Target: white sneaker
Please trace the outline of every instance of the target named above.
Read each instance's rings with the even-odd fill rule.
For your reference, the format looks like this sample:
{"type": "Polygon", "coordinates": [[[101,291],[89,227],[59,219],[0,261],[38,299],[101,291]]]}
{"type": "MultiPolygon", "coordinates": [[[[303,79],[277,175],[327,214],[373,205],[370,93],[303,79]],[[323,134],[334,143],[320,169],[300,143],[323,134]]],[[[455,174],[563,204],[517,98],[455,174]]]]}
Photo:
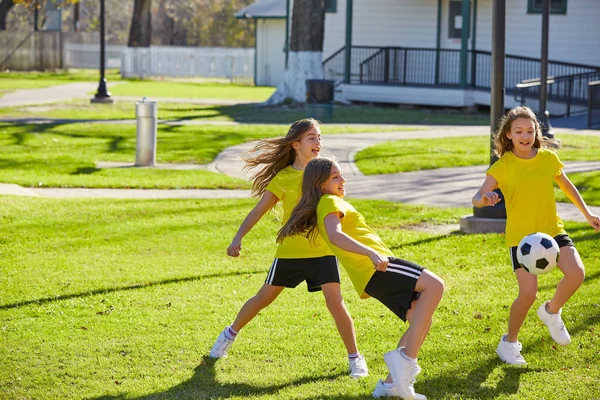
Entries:
{"type": "MultiPolygon", "coordinates": [[[[399,393],[395,386],[393,386],[390,388],[386,388],[383,381],[379,380],[377,383],[375,388],[372,394],[374,398],[389,397],[400,397],[399,393]]],[[[415,393],[414,400],[427,400],[426,396],[421,394],[415,393]]]]}
{"type": "Polygon", "coordinates": [[[500,359],[504,362],[510,364],[518,365],[522,365],[526,364],[525,359],[521,356],[520,351],[522,350],[522,346],[520,342],[512,342],[504,341],[507,335],[503,335],[497,348],[496,351],[500,359]]]}
{"type": "Polygon", "coordinates": [[[551,314],[546,310],[546,306],[549,301],[546,301],[538,308],[537,313],[538,317],[545,323],[549,330],[552,338],[559,344],[565,346],[571,343],[571,339],[569,334],[562,320],[561,316],[562,308],[555,314],[551,314]]]}
{"type": "Polygon", "coordinates": [[[411,400],[415,399],[416,394],[414,390],[415,377],[421,370],[416,361],[407,359],[401,355],[401,349],[397,349],[384,354],[384,359],[392,377],[395,386],[400,396],[405,400],[411,400]]]}
{"type": "Polygon", "coordinates": [[[225,331],[230,327],[226,327],[219,335],[209,354],[211,358],[219,359],[220,358],[227,357],[227,353],[229,349],[233,343],[235,339],[228,339],[225,335],[225,331]]]}
{"type": "Polygon", "coordinates": [[[349,370],[351,378],[357,378],[364,377],[368,376],[368,368],[365,360],[363,356],[359,354],[359,356],[355,358],[349,359],[349,370]]]}

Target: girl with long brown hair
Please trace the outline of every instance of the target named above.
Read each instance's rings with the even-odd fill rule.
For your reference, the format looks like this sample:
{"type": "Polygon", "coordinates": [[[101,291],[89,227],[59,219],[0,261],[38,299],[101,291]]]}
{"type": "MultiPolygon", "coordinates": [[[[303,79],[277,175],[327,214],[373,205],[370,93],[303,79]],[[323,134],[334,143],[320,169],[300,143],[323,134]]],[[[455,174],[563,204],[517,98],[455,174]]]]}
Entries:
{"type": "Polygon", "coordinates": [[[277,240],[281,242],[294,238],[306,237],[314,241],[322,238],[341,262],[361,298],[374,297],[404,321],[408,320],[410,325],[401,338],[396,349],[383,354],[390,373],[387,378],[378,382],[373,393],[373,397],[388,397],[397,396],[407,399],[427,399],[414,391],[415,376],[421,371],[416,358],[432,323],[432,316],[443,295],[444,283],[437,275],[412,262],[397,258],[378,236],[366,223],[363,216],[349,203],[345,201],[345,180],[338,164],[331,159],[318,158],[310,161],[305,168],[301,198],[288,221],[279,232],[277,240]]]}
{"type": "MultiPolygon", "coordinates": [[[[323,291],[327,307],[331,314],[348,353],[350,375],[355,378],[369,375],[365,360],[358,351],[353,321],[345,306],[341,295],[339,271],[337,260],[322,240],[317,240],[310,243],[305,237],[294,237],[279,243],[265,282],[256,295],[247,301],[239,311],[233,323],[221,332],[210,352],[211,357],[220,358],[226,355],[239,331],[248,323],[264,308],[271,304],[286,287],[293,288],[306,280],[308,292],[323,291]]],[[[321,150],[321,141],[320,124],[315,119],[302,119],[293,124],[284,138],[261,140],[250,152],[255,155],[245,160],[247,169],[263,165],[259,171],[253,174],[253,195],[260,198],[257,204],[243,221],[227,250],[228,256],[237,257],[241,254],[243,238],[261,218],[280,201],[283,209],[283,222],[287,221],[300,196],[303,171],[306,164],[318,156],[321,150]]]]}

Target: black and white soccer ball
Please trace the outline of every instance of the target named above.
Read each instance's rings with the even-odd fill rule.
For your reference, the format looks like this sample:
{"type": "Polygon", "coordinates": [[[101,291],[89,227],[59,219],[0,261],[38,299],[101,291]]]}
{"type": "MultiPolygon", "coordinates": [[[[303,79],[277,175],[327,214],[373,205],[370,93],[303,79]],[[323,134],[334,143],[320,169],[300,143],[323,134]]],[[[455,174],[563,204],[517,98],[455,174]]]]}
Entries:
{"type": "Polygon", "coordinates": [[[537,232],[524,237],[519,244],[517,250],[517,261],[522,268],[534,275],[539,275],[547,273],[556,267],[559,259],[559,247],[555,240],[548,234],[537,232]]]}

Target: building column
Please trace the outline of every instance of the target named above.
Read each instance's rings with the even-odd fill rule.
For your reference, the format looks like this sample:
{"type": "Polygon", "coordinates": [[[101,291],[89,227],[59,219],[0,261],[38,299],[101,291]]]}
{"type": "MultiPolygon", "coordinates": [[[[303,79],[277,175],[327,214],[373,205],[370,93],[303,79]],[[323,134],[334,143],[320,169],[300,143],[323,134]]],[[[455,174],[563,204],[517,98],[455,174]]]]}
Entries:
{"type": "Polygon", "coordinates": [[[462,0],[462,17],[461,40],[460,63],[460,88],[467,88],[468,56],[468,43],[470,31],[470,0],[462,0]]]}
{"type": "Polygon", "coordinates": [[[352,32],[353,10],[353,0],[346,0],[346,26],[345,49],[345,64],[344,79],[344,83],[349,84],[351,77],[351,61],[352,39],[352,32]]]}

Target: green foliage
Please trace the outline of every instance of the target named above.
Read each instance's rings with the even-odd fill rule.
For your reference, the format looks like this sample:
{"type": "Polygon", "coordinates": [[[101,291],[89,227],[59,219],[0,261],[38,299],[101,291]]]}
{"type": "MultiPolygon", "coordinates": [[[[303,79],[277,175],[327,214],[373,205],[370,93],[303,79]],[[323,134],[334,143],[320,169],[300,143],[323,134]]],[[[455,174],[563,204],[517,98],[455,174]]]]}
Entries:
{"type": "MultiPolygon", "coordinates": [[[[360,300],[342,270],[342,293],[355,323],[359,347],[370,367],[370,376],[356,381],[347,376],[345,350],[320,293],[308,293],[303,286],[285,292],[242,330],[227,359],[215,361],[205,357],[221,329],[232,321],[238,309],[261,287],[274,252],[274,236],[279,223],[268,215],[245,237],[242,257],[229,259],[224,252],[243,218],[256,202],[252,200],[61,200],[0,196],[0,286],[0,345],[2,398],[69,399],[174,399],[368,399],[376,382],[388,373],[381,354],[394,348],[406,326],[374,299],[360,300]]],[[[397,255],[425,265],[445,280],[446,291],[418,359],[423,371],[418,377],[416,390],[434,399],[584,399],[600,397],[599,316],[600,293],[597,289],[600,270],[596,236],[586,224],[568,223],[567,229],[579,249],[587,271],[586,282],[564,308],[563,317],[574,342],[565,347],[555,345],[533,311],[528,317],[520,335],[527,367],[510,367],[499,362],[494,350],[501,335],[505,333],[509,307],[518,292],[502,235],[472,235],[429,233],[416,230],[425,223],[430,227],[457,222],[469,209],[435,209],[382,202],[350,200],[397,255]]],[[[551,296],[561,276],[558,270],[540,278],[538,305],[551,296]]]]}

